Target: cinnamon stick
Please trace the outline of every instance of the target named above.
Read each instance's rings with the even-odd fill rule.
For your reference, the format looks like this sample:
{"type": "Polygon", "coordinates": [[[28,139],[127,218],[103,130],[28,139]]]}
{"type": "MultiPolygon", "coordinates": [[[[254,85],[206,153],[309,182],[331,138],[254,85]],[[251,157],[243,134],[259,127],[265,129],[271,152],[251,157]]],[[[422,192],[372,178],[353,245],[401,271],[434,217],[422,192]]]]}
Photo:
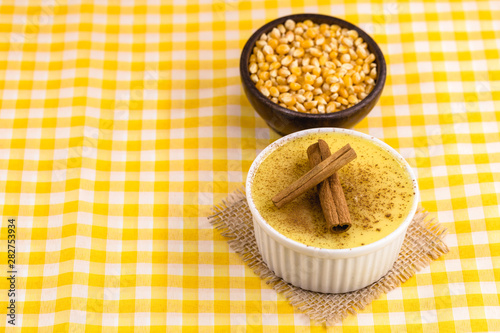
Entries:
{"type": "MultiPolygon", "coordinates": [[[[327,178],[321,182],[318,186],[318,193],[323,214],[325,218],[329,230],[334,230],[339,224],[339,219],[331,189],[330,178],[327,178]]],[[[319,146],[320,144],[316,143],[308,147],[307,152],[311,168],[314,168],[317,164],[321,163],[321,154],[319,146]]]]}
{"type": "MultiPolygon", "coordinates": [[[[347,231],[351,226],[351,220],[349,211],[343,190],[340,181],[338,174],[334,173],[333,175],[328,178],[329,183],[339,223],[329,228],[332,232],[339,233],[347,231]]],[[[327,143],[323,140],[319,139],[318,142],[318,147],[320,152],[321,158],[324,160],[330,157],[331,155],[330,149],[327,143]]]]}
{"type": "Polygon", "coordinates": [[[335,173],[346,164],[356,158],[356,153],[348,144],[321,162],[289,186],[272,198],[273,203],[279,208],[304,193],[335,173]]]}

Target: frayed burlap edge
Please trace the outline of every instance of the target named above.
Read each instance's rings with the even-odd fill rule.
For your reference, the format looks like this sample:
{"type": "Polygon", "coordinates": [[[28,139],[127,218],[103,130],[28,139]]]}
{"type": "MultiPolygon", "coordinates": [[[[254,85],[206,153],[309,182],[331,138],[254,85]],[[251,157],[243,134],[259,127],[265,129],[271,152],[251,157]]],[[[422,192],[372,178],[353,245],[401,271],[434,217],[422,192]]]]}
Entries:
{"type": "Polygon", "coordinates": [[[283,294],[289,301],[291,305],[306,314],[312,319],[320,323],[333,324],[341,321],[350,314],[356,314],[357,310],[362,310],[382,293],[386,293],[396,288],[411,277],[418,271],[430,264],[431,260],[435,260],[449,251],[443,240],[447,230],[432,219],[428,219],[428,214],[421,207],[409,227],[399,257],[391,270],[382,278],[368,287],[352,292],[340,294],[326,294],[304,290],[287,283],[277,276],[267,267],[260,254],[254,236],[252,218],[243,188],[230,194],[226,200],[212,208],[214,214],[208,217],[209,222],[225,237],[233,250],[240,255],[250,268],[278,293],[283,294]]]}

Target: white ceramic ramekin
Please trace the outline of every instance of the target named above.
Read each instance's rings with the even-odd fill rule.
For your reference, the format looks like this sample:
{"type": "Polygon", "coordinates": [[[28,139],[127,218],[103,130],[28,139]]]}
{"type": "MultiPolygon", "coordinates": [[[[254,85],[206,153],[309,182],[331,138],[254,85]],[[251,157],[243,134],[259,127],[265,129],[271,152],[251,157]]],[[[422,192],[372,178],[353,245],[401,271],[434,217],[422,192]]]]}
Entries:
{"type": "Polygon", "coordinates": [[[418,185],[415,175],[408,164],[401,155],[388,145],[377,139],[368,135],[352,130],[336,128],[315,128],[293,133],[276,141],[264,149],[254,161],[249,171],[246,182],[246,191],[248,203],[252,214],[256,240],[259,249],[263,259],[271,270],[285,281],[303,289],[326,293],[342,293],[356,290],[368,286],[382,277],[391,269],[399,253],[409,225],[415,215],[419,199],[418,185]],[[404,221],[395,231],[383,238],[371,244],[349,249],[325,249],[308,246],[290,239],[278,232],[267,223],[256,208],[252,196],[252,184],[255,173],[263,160],[272,152],[279,147],[294,139],[314,133],[326,133],[329,132],[338,132],[367,139],[380,146],[400,161],[412,179],[415,192],[414,200],[410,212],[404,221]]]}

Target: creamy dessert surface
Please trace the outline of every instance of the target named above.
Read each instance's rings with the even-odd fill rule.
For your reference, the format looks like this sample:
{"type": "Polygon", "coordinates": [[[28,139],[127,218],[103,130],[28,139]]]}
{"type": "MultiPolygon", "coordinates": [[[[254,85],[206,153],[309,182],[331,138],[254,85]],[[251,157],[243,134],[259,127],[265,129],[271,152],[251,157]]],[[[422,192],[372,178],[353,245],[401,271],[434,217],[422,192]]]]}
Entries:
{"type": "Polygon", "coordinates": [[[289,238],[309,246],[332,249],[352,248],[375,242],[393,232],[405,219],[411,208],[415,194],[412,181],[401,163],[381,147],[364,138],[355,137],[340,133],[314,133],[291,141],[272,152],[261,164],[256,172],[252,186],[252,197],[257,209],[265,220],[276,230],[289,238]],[[352,226],[348,231],[341,234],[335,234],[328,231],[316,190],[312,189],[279,209],[273,205],[271,198],[310,170],[306,151],[308,147],[319,139],[325,140],[333,153],[348,143],[357,152],[357,158],[338,171],[351,217],[352,226]]]}

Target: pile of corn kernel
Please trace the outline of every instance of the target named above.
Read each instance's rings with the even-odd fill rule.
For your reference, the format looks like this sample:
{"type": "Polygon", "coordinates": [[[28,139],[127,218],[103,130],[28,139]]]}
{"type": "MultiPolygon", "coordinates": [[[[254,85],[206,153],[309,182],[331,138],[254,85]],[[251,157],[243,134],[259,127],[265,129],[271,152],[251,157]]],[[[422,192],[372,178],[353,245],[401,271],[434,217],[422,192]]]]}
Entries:
{"type": "Polygon", "coordinates": [[[296,24],[293,20],[287,20],[284,24],[280,24],[267,34],[263,34],[257,42],[250,57],[248,69],[252,80],[261,93],[275,103],[291,110],[307,113],[330,113],[346,109],[358,103],[363,99],[373,90],[377,76],[377,70],[374,54],[369,52],[367,45],[355,30],[348,30],[337,25],[315,24],[310,19],[296,24]]]}

